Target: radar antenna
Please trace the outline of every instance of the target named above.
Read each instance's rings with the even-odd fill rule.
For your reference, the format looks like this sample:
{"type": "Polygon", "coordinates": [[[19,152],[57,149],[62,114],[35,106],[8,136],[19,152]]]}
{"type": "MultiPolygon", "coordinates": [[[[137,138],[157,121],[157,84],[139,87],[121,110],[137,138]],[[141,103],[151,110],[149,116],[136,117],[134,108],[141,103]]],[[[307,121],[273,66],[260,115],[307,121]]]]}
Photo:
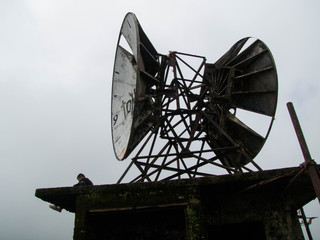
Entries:
{"type": "Polygon", "coordinates": [[[130,154],[134,154],[128,167],[117,183],[121,183],[133,165],[138,172],[131,182],[155,181],[218,175],[226,172],[232,174],[247,171],[262,170],[253,160],[262,148],[269,134],[275,115],[278,89],[276,67],[271,53],[267,46],[260,40],[247,37],[242,39],[235,44],[218,60],[214,63],[207,63],[206,57],[191,54],[172,51],[167,55],[159,54],[148,39],[136,17],[133,13],[128,13],[124,20],[120,31],[115,60],[113,76],[112,99],[112,135],[115,154],[118,160],[125,160],[130,154]],[[263,119],[263,133],[251,126],[248,119],[253,116],[254,121],[263,119]]]}

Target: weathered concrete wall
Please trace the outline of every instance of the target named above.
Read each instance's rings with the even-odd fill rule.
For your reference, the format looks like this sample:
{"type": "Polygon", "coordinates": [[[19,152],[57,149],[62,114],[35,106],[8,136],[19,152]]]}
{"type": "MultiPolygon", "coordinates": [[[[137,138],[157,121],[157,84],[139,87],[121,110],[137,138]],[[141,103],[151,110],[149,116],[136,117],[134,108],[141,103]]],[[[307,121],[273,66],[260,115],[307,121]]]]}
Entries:
{"type": "MultiPolygon", "coordinates": [[[[108,190],[102,188],[90,194],[79,196],[77,200],[77,204],[75,224],[74,239],[100,239],[91,231],[94,230],[89,221],[100,215],[100,219],[104,219],[107,225],[105,232],[97,231],[102,235],[111,232],[110,223],[116,214],[133,218],[135,227],[131,229],[126,220],[120,221],[124,229],[117,235],[122,235],[126,231],[132,231],[136,228],[136,232],[131,235],[142,234],[139,228],[146,224],[142,218],[154,214],[152,228],[143,232],[147,236],[150,229],[151,234],[155,234],[160,235],[159,231],[164,229],[162,222],[157,218],[163,219],[166,223],[171,222],[168,227],[177,228],[161,234],[166,239],[170,236],[177,234],[185,239],[205,239],[205,234],[200,221],[204,218],[201,217],[201,202],[198,189],[188,185],[180,184],[170,186],[166,183],[158,184],[153,184],[144,183],[140,184],[134,184],[110,186],[108,190]]],[[[110,238],[115,236],[107,236],[110,238]]],[[[154,235],[153,239],[157,239],[154,235]]]]}
{"type": "Polygon", "coordinates": [[[290,183],[300,169],[284,169],[253,173],[162,182],[109,185],[104,185],[89,187],[72,188],[38,189],[36,194],[39,198],[64,207],[75,213],[74,240],[113,239],[232,239],[237,238],[277,240],[281,239],[292,240],[299,240],[303,239],[301,228],[297,216],[297,210],[315,197],[312,185],[307,174],[303,174],[290,183]]]}

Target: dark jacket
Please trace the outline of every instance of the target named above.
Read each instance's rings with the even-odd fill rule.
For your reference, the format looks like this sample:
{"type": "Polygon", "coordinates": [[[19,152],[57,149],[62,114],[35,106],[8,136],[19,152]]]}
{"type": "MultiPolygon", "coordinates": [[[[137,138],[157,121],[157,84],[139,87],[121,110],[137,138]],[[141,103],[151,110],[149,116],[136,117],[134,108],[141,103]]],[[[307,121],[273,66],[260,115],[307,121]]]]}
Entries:
{"type": "Polygon", "coordinates": [[[93,184],[88,178],[84,178],[82,179],[76,184],[73,186],[92,186],[93,184]]]}

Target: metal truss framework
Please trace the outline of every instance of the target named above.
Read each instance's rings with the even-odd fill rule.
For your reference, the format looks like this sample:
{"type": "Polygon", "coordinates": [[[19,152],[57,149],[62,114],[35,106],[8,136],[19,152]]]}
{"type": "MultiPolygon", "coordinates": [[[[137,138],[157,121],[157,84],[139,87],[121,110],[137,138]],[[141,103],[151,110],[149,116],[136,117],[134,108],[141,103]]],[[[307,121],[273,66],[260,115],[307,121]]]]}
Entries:
{"type": "MultiPolygon", "coordinates": [[[[221,169],[231,174],[247,171],[262,170],[253,160],[255,156],[262,146],[269,133],[273,120],[273,116],[266,137],[260,136],[236,118],[237,105],[231,99],[248,94],[248,91],[239,91],[240,87],[236,88],[233,82],[235,78],[244,78],[260,72],[245,73],[237,72],[233,66],[206,63],[205,57],[177,52],[172,52],[167,56],[161,55],[158,60],[161,67],[156,77],[160,83],[155,87],[150,88],[148,96],[152,107],[152,114],[154,118],[154,122],[149,131],[138,146],[136,153],[129,165],[117,183],[121,183],[131,168],[135,166],[139,173],[131,182],[141,182],[167,180],[214,175],[214,169],[221,169]],[[249,163],[253,166],[250,168],[244,165],[249,163]]],[[[254,107],[248,105],[244,107],[239,105],[240,107],[250,111],[255,111],[254,107]]],[[[267,68],[260,71],[262,73],[271,70],[267,68]]],[[[261,93],[252,91],[251,96],[261,93]]],[[[266,115],[273,115],[267,113],[262,113],[266,115]]]]}

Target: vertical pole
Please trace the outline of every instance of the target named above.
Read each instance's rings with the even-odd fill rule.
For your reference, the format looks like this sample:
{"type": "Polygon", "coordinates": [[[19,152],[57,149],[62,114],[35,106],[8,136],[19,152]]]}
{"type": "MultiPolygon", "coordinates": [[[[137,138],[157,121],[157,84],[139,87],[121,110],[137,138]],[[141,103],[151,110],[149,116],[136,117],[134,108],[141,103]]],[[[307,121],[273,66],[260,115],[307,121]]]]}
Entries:
{"type": "Polygon", "coordinates": [[[302,207],[300,209],[301,215],[303,222],[304,225],[308,236],[309,240],[313,240],[313,238],[311,232],[309,228],[309,225],[307,221],[306,216],[302,207]]]}
{"type": "Polygon", "coordinates": [[[311,179],[314,189],[315,192],[319,202],[320,204],[320,181],[316,163],[312,160],[311,156],[309,151],[301,128],[295,111],[292,103],[288,101],[287,106],[288,110],[290,114],[291,119],[294,126],[297,137],[304,157],[306,165],[306,168],[311,179]]]}

